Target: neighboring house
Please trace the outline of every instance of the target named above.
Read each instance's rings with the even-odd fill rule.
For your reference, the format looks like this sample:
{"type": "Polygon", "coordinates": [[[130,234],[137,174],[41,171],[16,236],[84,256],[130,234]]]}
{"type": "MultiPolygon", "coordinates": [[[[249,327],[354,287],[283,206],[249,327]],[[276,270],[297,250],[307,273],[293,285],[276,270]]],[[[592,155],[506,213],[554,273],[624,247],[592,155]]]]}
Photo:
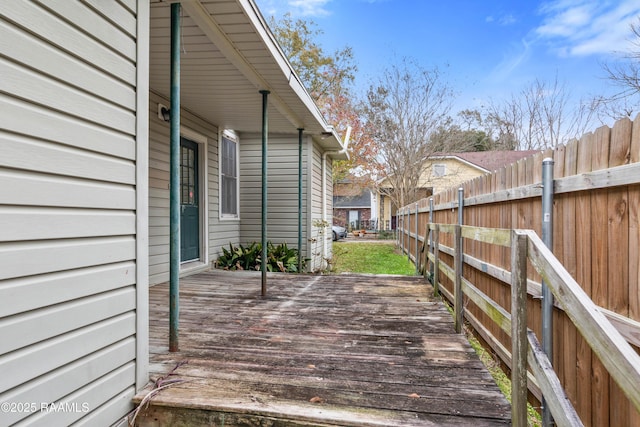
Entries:
{"type": "MultiPolygon", "coordinates": [[[[527,151],[489,151],[479,152],[445,153],[432,155],[424,162],[428,163],[420,180],[420,198],[425,198],[451,187],[455,187],[465,182],[537,153],[534,149],[527,151]]],[[[380,207],[380,225],[383,229],[390,228],[395,229],[396,223],[396,209],[390,197],[385,194],[392,188],[385,179],[379,185],[380,207]]]]}
{"type": "Polygon", "coordinates": [[[350,179],[346,179],[338,182],[334,185],[333,206],[333,224],[346,227],[348,230],[357,229],[376,229],[377,219],[377,210],[376,197],[375,193],[350,179]]]}
{"type": "MultiPolygon", "coordinates": [[[[33,2],[24,0],[0,2],[0,93],[0,374],[0,402],[15,404],[16,411],[2,411],[0,424],[9,425],[19,422],[42,425],[111,425],[131,410],[134,393],[148,383],[148,286],[169,279],[170,124],[163,120],[170,105],[170,2],[150,2],[146,0],[33,2]],[[50,404],[66,405],[67,410],[46,410],[50,404]]],[[[302,253],[316,269],[331,252],[331,235],[325,232],[319,248],[309,246],[319,234],[312,221],[330,218],[332,210],[331,160],[344,158],[342,142],[320,113],[282,53],[252,0],[221,1],[191,0],[182,4],[180,85],[181,183],[172,193],[180,195],[182,243],[181,275],[209,269],[223,245],[260,241],[261,231],[262,90],[268,90],[268,193],[267,238],[297,246],[299,141],[302,154],[302,253]]]]}

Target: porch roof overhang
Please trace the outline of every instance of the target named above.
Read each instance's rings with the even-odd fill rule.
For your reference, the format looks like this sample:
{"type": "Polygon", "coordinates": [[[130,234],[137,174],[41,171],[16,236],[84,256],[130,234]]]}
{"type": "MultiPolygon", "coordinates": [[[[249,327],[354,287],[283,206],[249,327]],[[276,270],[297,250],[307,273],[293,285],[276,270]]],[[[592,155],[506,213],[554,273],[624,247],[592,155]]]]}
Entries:
{"type": "MultiPolygon", "coordinates": [[[[346,159],[346,154],[337,152],[343,149],[343,142],[334,128],[327,123],[320,111],[302,84],[278,45],[253,0],[222,1],[218,0],[182,0],[182,4],[181,103],[183,108],[223,129],[230,129],[243,133],[260,133],[262,129],[262,108],[260,90],[270,90],[269,102],[272,107],[269,111],[269,133],[298,135],[297,128],[303,128],[305,134],[311,135],[325,151],[330,151],[333,158],[346,159]]],[[[160,95],[169,98],[170,86],[170,1],[156,1],[151,4],[150,53],[150,89],[160,95]]]]}

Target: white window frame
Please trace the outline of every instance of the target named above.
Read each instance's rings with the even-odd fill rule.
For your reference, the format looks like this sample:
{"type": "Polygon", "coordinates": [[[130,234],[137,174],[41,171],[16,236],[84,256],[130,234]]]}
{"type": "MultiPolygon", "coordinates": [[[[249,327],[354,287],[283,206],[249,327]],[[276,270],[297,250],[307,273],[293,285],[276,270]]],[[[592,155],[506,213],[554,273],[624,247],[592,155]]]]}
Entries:
{"type": "Polygon", "coordinates": [[[433,176],[436,177],[442,177],[446,175],[446,164],[439,163],[433,165],[433,176]],[[437,171],[441,168],[442,173],[438,173],[437,171]]]}
{"type": "Polygon", "coordinates": [[[219,182],[218,180],[219,196],[219,219],[223,221],[236,221],[240,219],[240,163],[239,158],[240,154],[239,143],[239,139],[236,133],[232,130],[224,130],[219,133],[218,150],[218,174],[219,182]],[[223,137],[235,143],[236,151],[236,201],[236,214],[227,214],[223,213],[223,202],[222,204],[223,197],[222,193],[223,189],[222,182],[222,161],[223,149],[222,151],[223,137]]]}

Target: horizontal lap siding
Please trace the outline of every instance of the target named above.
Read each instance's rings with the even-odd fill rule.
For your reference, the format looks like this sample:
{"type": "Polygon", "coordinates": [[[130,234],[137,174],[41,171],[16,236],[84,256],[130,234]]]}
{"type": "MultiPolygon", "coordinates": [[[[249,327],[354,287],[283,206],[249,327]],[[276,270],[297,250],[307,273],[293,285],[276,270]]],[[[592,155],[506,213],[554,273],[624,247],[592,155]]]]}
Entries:
{"type": "MultiPolygon", "coordinates": [[[[150,97],[149,186],[149,271],[151,284],[161,283],[169,280],[169,185],[170,169],[169,124],[159,119],[157,114],[158,104],[169,105],[169,100],[152,92],[150,97]]],[[[206,138],[206,144],[199,143],[199,150],[206,150],[206,157],[200,152],[200,159],[206,158],[206,164],[199,164],[201,171],[206,171],[208,225],[201,232],[201,241],[208,238],[209,248],[209,259],[215,260],[219,246],[238,239],[237,221],[219,221],[218,202],[218,127],[185,111],[181,113],[181,126],[206,138]]],[[[200,191],[204,191],[200,180],[201,187],[200,191]]]]}
{"type": "Polygon", "coordinates": [[[333,182],[332,175],[333,161],[331,157],[327,157],[327,161],[325,173],[326,187],[325,204],[326,202],[326,214],[325,219],[329,224],[328,228],[325,231],[324,239],[328,240],[327,247],[327,254],[324,256],[329,259],[332,257],[332,231],[331,226],[333,223],[333,182]]]}
{"type": "MultiPolygon", "coordinates": [[[[310,250],[312,261],[309,267],[313,271],[323,268],[324,264],[322,259],[323,255],[323,246],[322,239],[327,237],[325,233],[320,233],[321,229],[313,225],[315,221],[321,221],[323,217],[322,210],[322,154],[319,148],[311,142],[312,146],[311,157],[312,167],[310,171],[311,175],[311,181],[310,190],[311,196],[310,200],[311,222],[309,230],[311,235],[310,244],[310,250]]],[[[329,180],[327,183],[327,187],[331,186],[332,182],[329,180]]]]}
{"type": "MultiPolygon", "coordinates": [[[[297,135],[275,136],[268,137],[268,187],[267,239],[276,244],[286,243],[289,247],[297,247],[298,239],[298,186],[299,144],[297,135]]],[[[262,177],[262,143],[261,136],[246,136],[240,138],[240,203],[241,229],[240,239],[243,244],[261,241],[261,220],[262,206],[261,199],[262,177]]],[[[303,212],[302,219],[303,241],[306,241],[307,210],[305,201],[307,196],[307,164],[306,147],[303,146],[303,212]]],[[[303,247],[303,256],[306,257],[306,252],[303,247]]]]}
{"type": "Polygon", "coordinates": [[[0,206],[0,396],[1,402],[42,403],[75,404],[81,411],[2,413],[2,425],[23,421],[36,425],[64,425],[102,420],[102,425],[114,423],[130,409],[136,378],[136,28],[135,1],[126,6],[116,2],[80,2],[64,0],[0,2],[0,206]]]}

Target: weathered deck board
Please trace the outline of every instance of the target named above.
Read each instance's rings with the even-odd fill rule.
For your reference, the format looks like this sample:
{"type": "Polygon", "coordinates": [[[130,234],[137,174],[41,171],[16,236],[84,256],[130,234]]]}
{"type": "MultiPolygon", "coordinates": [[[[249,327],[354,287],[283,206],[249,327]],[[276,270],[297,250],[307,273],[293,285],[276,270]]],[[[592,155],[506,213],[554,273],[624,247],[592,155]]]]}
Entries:
{"type": "Polygon", "coordinates": [[[176,372],[176,377],[186,381],[166,389],[154,397],[145,417],[139,419],[142,426],[176,425],[371,426],[407,426],[460,425],[489,426],[510,424],[510,407],[464,337],[454,333],[451,316],[442,304],[432,299],[430,286],[420,278],[352,275],[324,276],[269,275],[269,297],[260,299],[260,274],[212,271],[181,280],[180,321],[180,353],[168,353],[168,288],[166,284],[153,287],[150,292],[150,338],[152,379],[165,374],[178,362],[188,360],[176,372]]]}

